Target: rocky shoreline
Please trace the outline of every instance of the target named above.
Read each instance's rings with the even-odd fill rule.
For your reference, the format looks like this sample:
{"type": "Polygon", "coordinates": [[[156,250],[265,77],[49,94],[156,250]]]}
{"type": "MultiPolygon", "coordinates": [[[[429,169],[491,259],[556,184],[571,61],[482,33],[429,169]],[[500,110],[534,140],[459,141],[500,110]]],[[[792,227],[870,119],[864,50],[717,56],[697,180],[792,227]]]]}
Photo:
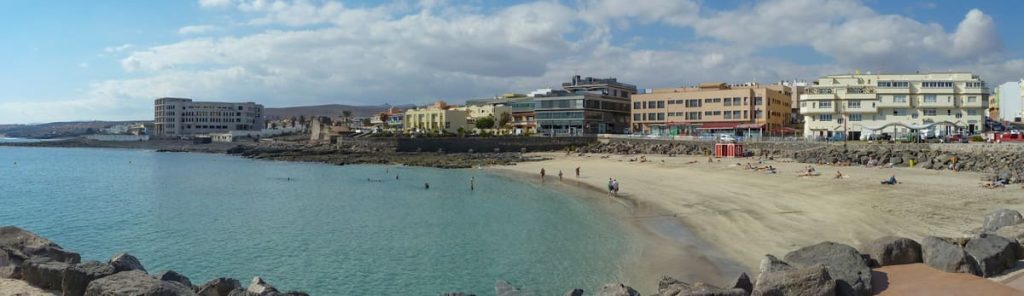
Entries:
{"type": "MultiPolygon", "coordinates": [[[[720,286],[701,282],[687,282],[667,276],[658,281],[657,294],[648,294],[660,296],[757,296],[777,295],[867,296],[884,290],[889,283],[873,283],[873,269],[887,266],[922,263],[932,268],[949,273],[961,273],[988,278],[1002,275],[1013,270],[1018,260],[1024,259],[1024,217],[1015,210],[1000,209],[986,215],[984,225],[966,237],[955,238],[928,236],[919,242],[903,237],[884,236],[873,241],[861,250],[845,244],[826,241],[789,252],[781,258],[768,254],[761,261],[757,276],[752,279],[745,273],[739,274],[735,280],[720,286]]],[[[622,283],[608,283],[591,295],[602,296],[638,296],[645,295],[622,283]]],[[[536,295],[529,291],[521,291],[505,281],[499,280],[495,286],[495,296],[517,296],[536,295]]],[[[583,289],[576,288],[566,291],[565,296],[579,296],[586,295],[583,289]]],[[[470,293],[449,292],[441,296],[476,296],[470,293]]]]}
{"type": "Polygon", "coordinates": [[[231,278],[217,278],[198,286],[192,284],[189,278],[176,272],[169,270],[150,275],[141,263],[139,259],[129,254],[123,253],[116,254],[106,262],[92,261],[82,261],[79,254],[64,249],[47,239],[25,230],[12,226],[0,227],[0,278],[21,280],[34,287],[50,291],[56,291],[65,296],[101,296],[124,295],[159,296],[190,296],[194,295],[209,296],[309,296],[304,292],[280,292],[261,278],[256,276],[245,289],[239,281],[231,278]]]}

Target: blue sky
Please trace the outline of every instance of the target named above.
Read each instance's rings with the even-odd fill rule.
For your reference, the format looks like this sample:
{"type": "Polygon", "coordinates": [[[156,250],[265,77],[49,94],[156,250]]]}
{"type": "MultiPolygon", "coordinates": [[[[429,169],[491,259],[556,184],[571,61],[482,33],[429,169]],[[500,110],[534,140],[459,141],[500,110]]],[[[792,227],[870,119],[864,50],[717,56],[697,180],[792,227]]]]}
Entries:
{"type": "Polygon", "coordinates": [[[272,107],[332,103],[360,104],[423,103],[441,99],[457,102],[512,91],[521,92],[556,86],[570,75],[611,76],[648,88],[690,85],[705,81],[770,82],[786,79],[810,80],[822,75],[855,71],[974,71],[992,84],[1024,77],[1024,41],[1020,37],[1024,26],[1015,13],[1024,5],[1016,1],[930,1],[832,0],[708,1],[684,0],[451,1],[202,0],[196,1],[75,1],[59,3],[23,0],[0,1],[0,32],[5,46],[0,47],[0,123],[31,123],[72,120],[127,120],[152,118],[152,100],[167,95],[211,100],[256,101],[272,107]]]}

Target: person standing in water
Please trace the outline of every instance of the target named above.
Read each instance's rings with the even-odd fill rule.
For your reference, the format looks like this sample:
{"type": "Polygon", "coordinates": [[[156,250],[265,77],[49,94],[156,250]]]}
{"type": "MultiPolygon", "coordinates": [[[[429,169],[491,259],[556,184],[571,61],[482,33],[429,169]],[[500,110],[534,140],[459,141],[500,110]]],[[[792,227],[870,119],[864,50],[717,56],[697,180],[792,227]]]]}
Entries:
{"type": "Polygon", "coordinates": [[[561,170],[559,170],[558,175],[560,181],[562,181],[563,177],[563,174],[561,170]]]}
{"type": "Polygon", "coordinates": [[[540,173],[541,180],[544,181],[544,180],[546,173],[544,168],[541,168],[540,173]]]}
{"type": "Polygon", "coordinates": [[[613,179],[611,178],[609,178],[607,186],[608,190],[608,194],[611,195],[613,190],[613,179]]]}
{"type": "Polygon", "coordinates": [[[425,189],[430,189],[430,187],[429,183],[426,183],[425,181],[425,189]]]}
{"type": "Polygon", "coordinates": [[[471,191],[475,190],[475,176],[471,176],[470,185],[470,187],[471,191]]]}

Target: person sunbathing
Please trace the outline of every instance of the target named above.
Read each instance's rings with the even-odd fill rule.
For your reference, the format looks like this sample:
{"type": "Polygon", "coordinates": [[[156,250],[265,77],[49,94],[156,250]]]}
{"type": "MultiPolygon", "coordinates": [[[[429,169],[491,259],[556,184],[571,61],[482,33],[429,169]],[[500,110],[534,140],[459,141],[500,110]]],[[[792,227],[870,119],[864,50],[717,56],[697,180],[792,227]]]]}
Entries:
{"type": "Polygon", "coordinates": [[[880,181],[882,185],[894,185],[898,184],[898,182],[895,177],[894,175],[887,180],[880,181]]]}

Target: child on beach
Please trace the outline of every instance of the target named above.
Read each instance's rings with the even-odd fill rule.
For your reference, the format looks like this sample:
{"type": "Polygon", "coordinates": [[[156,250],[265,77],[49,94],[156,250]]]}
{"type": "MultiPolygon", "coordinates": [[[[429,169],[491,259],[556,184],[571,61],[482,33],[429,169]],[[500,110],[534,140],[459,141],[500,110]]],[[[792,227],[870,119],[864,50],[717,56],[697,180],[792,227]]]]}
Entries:
{"type": "Polygon", "coordinates": [[[613,191],[614,187],[613,186],[613,179],[611,178],[609,178],[608,185],[608,191],[609,195],[611,195],[613,191]]]}

